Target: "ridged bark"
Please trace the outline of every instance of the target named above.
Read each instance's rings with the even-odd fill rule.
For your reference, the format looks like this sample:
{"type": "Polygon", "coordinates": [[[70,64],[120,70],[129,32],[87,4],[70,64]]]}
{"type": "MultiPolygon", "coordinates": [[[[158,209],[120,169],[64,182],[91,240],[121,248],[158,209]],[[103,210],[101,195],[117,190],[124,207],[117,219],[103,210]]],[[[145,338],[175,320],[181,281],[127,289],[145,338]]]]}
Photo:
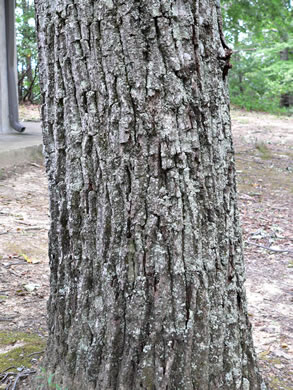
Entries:
{"type": "Polygon", "coordinates": [[[49,303],[49,341],[46,356],[47,370],[55,373],[54,381],[71,390],[253,390],[266,389],[257,370],[246,306],[242,244],[236,202],[235,173],[226,75],[228,70],[229,52],[223,40],[218,2],[214,0],[103,0],[61,1],[35,0],[36,5],[43,98],[43,130],[47,171],[49,179],[51,222],[49,252],[51,271],[51,291],[49,303]]]}

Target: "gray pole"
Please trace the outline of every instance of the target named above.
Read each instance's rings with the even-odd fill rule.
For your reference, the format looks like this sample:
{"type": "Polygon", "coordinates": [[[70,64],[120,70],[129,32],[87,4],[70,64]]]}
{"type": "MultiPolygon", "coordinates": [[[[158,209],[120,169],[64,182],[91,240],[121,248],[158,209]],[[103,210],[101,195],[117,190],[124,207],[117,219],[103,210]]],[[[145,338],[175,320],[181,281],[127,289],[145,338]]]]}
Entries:
{"type": "Polygon", "coordinates": [[[15,2],[10,0],[5,0],[6,42],[7,68],[8,99],[9,111],[9,116],[10,126],[15,130],[19,132],[23,132],[26,128],[21,124],[19,123],[18,112],[17,80],[16,75],[16,53],[15,30],[15,2]]]}
{"type": "Polygon", "coordinates": [[[7,70],[7,64],[6,45],[5,12],[5,0],[0,0],[0,60],[0,133],[5,133],[10,131],[9,115],[8,98],[8,93],[7,70]]]}

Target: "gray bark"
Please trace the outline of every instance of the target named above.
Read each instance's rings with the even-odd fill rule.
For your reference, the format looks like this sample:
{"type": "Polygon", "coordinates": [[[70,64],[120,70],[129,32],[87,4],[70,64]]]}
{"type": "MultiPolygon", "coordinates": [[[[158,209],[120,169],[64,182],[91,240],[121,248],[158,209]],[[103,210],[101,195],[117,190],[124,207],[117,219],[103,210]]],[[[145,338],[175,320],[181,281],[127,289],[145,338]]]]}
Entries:
{"type": "Polygon", "coordinates": [[[49,338],[46,361],[48,371],[55,373],[55,382],[71,390],[209,390],[232,389],[253,390],[264,389],[256,364],[246,306],[242,245],[236,201],[235,173],[226,76],[229,57],[222,36],[219,8],[215,0],[144,0],[56,1],[36,0],[37,19],[43,99],[43,137],[49,183],[51,222],[49,252],[51,271],[51,291],[49,303],[49,338]]]}

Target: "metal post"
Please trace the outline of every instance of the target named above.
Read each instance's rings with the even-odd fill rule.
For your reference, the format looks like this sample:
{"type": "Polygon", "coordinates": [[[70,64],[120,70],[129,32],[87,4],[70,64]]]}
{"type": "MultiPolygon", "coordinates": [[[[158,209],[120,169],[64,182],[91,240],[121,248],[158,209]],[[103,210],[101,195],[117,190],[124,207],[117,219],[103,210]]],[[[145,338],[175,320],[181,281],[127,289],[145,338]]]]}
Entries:
{"type": "Polygon", "coordinates": [[[16,61],[16,53],[15,30],[15,0],[5,0],[6,40],[7,67],[7,74],[8,94],[9,116],[10,126],[15,130],[19,132],[23,132],[26,128],[21,124],[19,123],[18,110],[17,82],[16,61]]]}
{"type": "Polygon", "coordinates": [[[8,93],[8,88],[7,65],[6,37],[6,31],[5,8],[5,0],[0,0],[0,133],[6,133],[11,130],[10,125],[9,116],[8,93]]]}

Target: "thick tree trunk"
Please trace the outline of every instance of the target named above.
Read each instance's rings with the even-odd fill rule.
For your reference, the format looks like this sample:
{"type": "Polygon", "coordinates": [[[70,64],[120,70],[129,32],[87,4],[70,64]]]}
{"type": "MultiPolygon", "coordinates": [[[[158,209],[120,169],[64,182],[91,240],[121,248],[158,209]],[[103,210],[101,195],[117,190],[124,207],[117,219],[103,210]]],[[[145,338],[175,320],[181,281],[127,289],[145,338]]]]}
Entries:
{"type": "Polygon", "coordinates": [[[235,174],[230,126],[228,93],[226,82],[229,55],[222,38],[219,10],[215,0],[142,0],[58,1],[36,0],[43,98],[43,131],[50,195],[51,222],[49,251],[51,271],[51,293],[49,303],[49,339],[46,362],[48,371],[55,373],[55,381],[71,390],[177,390],[264,389],[256,364],[246,306],[242,247],[236,202],[235,174]]]}

